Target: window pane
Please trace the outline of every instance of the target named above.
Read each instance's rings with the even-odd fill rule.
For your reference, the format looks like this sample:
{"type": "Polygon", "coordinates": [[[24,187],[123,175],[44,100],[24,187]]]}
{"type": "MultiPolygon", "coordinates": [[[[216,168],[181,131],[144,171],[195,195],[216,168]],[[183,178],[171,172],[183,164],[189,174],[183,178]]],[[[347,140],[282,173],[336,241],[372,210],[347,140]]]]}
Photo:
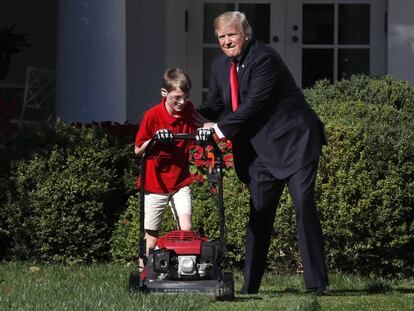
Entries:
{"type": "Polygon", "coordinates": [[[234,11],[234,4],[230,3],[204,3],[203,18],[204,18],[203,29],[203,43],[217,43],[217,39],[214,32],[214,19],[219,15],[227,11],[234,11]]]}
{"type": "Polygon", "coordinates": [[[270,4],[252,4],[240,3],[239,6],[239,10],[245,14],[253,30],[253,37],[265,43],[270,43],[270,4]]]}
{"type": "Polygon", "coordinates": [[[369,74],[369,49],[339,49],[338,54],[338,80],[346,78],[353,74],[369,74]]]}
{"type": "Polygon", "coordinates": [[[216,56],[223,52],[221,52],[220,48],[203,48],[203,88],[208,88],[210,76],[210,71],[211,63],[215,56],[216,56]]]}
{"type": "Polygon", "coordinates": [[[303,44],[334,44],[334,4],[303,4],[303,44]]]}
{"type": "Polygon", "coordinates": [[[370,4],[340,4],[339,7],[339,15],[338,19],[339,29],[338,40],[339,44],[370,44],[370,4]]]}
{"type": "Polygon", "coordinates": [[[302,88],[312,87],[316,81],[325,78],[333,82],[333,49],[302,49],[302,88]]]}

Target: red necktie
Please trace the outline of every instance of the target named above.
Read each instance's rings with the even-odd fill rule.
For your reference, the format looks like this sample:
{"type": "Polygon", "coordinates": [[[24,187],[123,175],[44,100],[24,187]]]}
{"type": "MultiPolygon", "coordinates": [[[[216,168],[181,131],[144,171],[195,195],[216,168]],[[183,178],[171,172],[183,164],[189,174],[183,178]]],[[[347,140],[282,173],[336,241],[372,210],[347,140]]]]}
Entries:
{"type": "Polygon", "coordinates": [[[232,60],[232,64],[230,72],[230,80],[231,94],[232,110],[234,111],[238,108],[239,104],[238,97],[238,87],[237,68],[237,61],[238,60],[234,59],[232,60]]]}

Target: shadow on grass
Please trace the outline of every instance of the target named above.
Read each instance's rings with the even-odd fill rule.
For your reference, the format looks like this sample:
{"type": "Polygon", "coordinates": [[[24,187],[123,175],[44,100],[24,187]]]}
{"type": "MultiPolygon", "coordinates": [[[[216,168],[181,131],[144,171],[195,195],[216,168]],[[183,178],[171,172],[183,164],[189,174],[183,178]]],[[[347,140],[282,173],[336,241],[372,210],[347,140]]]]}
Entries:
{"type": "MultiPolygon", "coordinates": [[[[414,294],[414,289],[408,288],[394,288],[390,287],[385,288],[381,287],[370,287],[363,289],[347,289],[331,290],[331,294],[327,297],[338,296],[366,296],[380,294],[391,294],[395,293],[404,294],[414,294]]],[[[267,295],[271,297],[279,297],[285,295],[296,295],[301,296],[310,295],[314,295],[314,293],[296,289],[292,288],[286,288],[288,289],[278,291],[276,290],[262,290],[258,293],[262,295],[267,295]]],[[[254,296],[252,297],[246,297],[246,299],[250,299],[256,297],[254,296]]]]}
{"type": "Polygon", "coordinates": [[[263,298],[259,296],[255,295],[240,295],[242,296],[235,295],[234,299],[231,301],[236,302],[241,302],[257,300],[263,300],[263,298]]]}
{"type": "Polygon", "coordinates": [[[265,295],[270,297],[279,296],[286,294],[292,295],[300,295],[304,294],[304,292],[300,290],[292,288],[288,288],[282,291],[270,290],[260,290],[258,294],[241,294],[240,292],[235,294],[235,298],[234,301],[244,301],[257,300],[261,300],[263,299],[262,295],[265,295]]]}
{"type": "Polygon", "coordinates": [[[393,288],[385,290],[381,289],[380,289],[366,288],[368,289],[363,289],[359,290],[351,289],[336,290],[332,291],[333,295],[337,294],[340,295],[367,295],[386,294],[398,293],[401,294],[414,294],[414,289],[406,288],[393,288]]]}

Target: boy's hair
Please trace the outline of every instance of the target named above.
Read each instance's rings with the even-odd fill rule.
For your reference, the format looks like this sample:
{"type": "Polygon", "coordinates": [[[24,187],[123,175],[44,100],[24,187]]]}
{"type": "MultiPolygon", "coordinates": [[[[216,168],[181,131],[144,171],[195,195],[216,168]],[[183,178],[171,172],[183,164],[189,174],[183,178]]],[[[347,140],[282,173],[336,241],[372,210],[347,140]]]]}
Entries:
{"type": "Polygon", "coordinates": [[[191,80],[189,76],[186,72],[179,68],[171,68],[166,71],[163,76],[162,81],[162,87],[166,89],[168,93],[174,90],[179,89],[184,92],[189,92],[191,88],[192,85],[191,80]]]}
{"type": "Polygon", "coordinates": [[[244,13],[237,11],[229,11],[224,13],[223,13],[215,18],[214,22],[214,26],[215,30],[216,30],[222,26],[230,25],[234,25],[240,31],[245,35],[250,38],[252,38],[252,29],[244,13]]]}

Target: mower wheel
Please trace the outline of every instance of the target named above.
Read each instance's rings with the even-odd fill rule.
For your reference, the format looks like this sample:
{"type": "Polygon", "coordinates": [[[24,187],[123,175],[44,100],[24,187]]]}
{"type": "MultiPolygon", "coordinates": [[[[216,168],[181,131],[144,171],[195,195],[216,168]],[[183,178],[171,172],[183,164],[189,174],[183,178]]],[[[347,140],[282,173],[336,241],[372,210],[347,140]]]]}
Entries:
{"type": "Polygon", "coordinates": [[[130,273],[129,282],[129,293],[133,293],[138,292],[141,290],[140,283],[140,274],[138,271],[134,271],[130,273]]]}
{"type": "Polygon", "coordinates": [[[233,273],[228,272],[224,272],[223,275],[222,286],[222,294],[220,298],[222,300],[227,300],[225,301],[233,300],[234,298],[234,277],[233,273]]]}

